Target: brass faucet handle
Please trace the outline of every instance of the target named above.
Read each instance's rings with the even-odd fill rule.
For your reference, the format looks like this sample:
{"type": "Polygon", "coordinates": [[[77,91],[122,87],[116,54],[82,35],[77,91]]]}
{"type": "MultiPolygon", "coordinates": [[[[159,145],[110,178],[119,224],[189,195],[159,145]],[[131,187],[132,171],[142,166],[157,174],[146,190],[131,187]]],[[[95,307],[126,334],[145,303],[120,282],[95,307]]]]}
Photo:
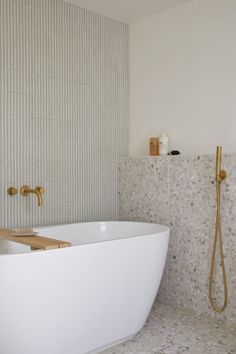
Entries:
{"type": "Polygon", "coordinates": [[[37,186],[35,189],[36,190],[42,195],[44,192],[45,194],[45,189],[41,186],[37,186]]]}
{"type": "Polygon", "coordinates": [[[8,195],[13,196],[17,194],[18,194],[18,189],[15,187],[9,187],[7,190],[8,195]]]}

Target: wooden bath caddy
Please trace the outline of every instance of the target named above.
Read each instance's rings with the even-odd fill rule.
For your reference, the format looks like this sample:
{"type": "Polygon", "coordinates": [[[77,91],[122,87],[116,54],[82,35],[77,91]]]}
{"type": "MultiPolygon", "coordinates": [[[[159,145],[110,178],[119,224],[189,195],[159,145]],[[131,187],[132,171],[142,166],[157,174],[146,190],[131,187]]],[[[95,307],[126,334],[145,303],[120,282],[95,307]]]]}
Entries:
{"type": "Polygon", "coordinates": [[[7,230],[0,230],[0,238],[10,241],[11,241],[26,245],[31,247],[32,250],[47,250],[54,249],[63,248],[71,246],[70,242],[58,240],[37,235],[31,236],[25,236],[23,235],[19,236],[15,236],[14,233],[10,232],[7,230]]]}

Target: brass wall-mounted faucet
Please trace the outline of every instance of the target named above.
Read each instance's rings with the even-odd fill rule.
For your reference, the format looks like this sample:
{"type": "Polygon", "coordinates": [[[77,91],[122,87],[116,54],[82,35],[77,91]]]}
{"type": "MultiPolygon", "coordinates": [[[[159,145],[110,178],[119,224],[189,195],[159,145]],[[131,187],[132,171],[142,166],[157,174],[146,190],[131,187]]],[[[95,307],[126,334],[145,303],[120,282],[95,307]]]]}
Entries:
{"type": "Polygon", "coordinates": [[[35,189],[31,189],[28,185],[24,185],[20,188],[20,192],[22,196],[27,196],[32,193],[37,195],[38,202],[38,206],[41,207],[43,202],[42,199],[42,195],[45,191],[45,189],[43,187],[39,186],[35,187],[35,189]]]}

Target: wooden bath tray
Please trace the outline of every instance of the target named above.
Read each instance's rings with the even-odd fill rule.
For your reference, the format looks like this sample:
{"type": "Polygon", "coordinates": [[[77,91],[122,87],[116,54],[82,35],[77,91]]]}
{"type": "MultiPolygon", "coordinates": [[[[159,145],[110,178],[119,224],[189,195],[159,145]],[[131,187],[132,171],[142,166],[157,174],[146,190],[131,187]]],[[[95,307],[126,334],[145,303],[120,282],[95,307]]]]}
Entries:
{"type": "Polygon", "coordinates": [[[10,241],[11,241],[26,245],[31,247],[32,250],[45,250],[63,248],[71,246],[70,242],[58,240],[41,236],[37,235],[33,236],[15,236],[7,232],[6,233],[2,232],[0,232],[0,238],[10,241]]]}

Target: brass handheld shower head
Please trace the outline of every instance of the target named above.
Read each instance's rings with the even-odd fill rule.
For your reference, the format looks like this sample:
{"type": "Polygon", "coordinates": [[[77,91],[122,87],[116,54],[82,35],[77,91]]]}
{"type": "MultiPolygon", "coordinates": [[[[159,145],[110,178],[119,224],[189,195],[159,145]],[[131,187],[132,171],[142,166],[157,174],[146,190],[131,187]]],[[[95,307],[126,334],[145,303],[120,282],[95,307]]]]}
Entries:
{"type": "Polygon", "coordinates": [[[213,310],[219,313],[223,312],[227,306],[228,297],[227,290],[227,283],[225,266],[224,261],[223,244],[221,226],[221,183],[227,176],[226,171],[221,169],[221,163],[222,147],[217,145],[216,156],[216,216],[215,235],[213,245],[213,249],[211,263],[209,281],[209,299],[213,310]],[[216,257],[217,245],[219,242],[219,246],[220,260],[223,280],[224,300],[222,307],[217,306],[214,300],[213,295],[213,286],[216,257]]]}

